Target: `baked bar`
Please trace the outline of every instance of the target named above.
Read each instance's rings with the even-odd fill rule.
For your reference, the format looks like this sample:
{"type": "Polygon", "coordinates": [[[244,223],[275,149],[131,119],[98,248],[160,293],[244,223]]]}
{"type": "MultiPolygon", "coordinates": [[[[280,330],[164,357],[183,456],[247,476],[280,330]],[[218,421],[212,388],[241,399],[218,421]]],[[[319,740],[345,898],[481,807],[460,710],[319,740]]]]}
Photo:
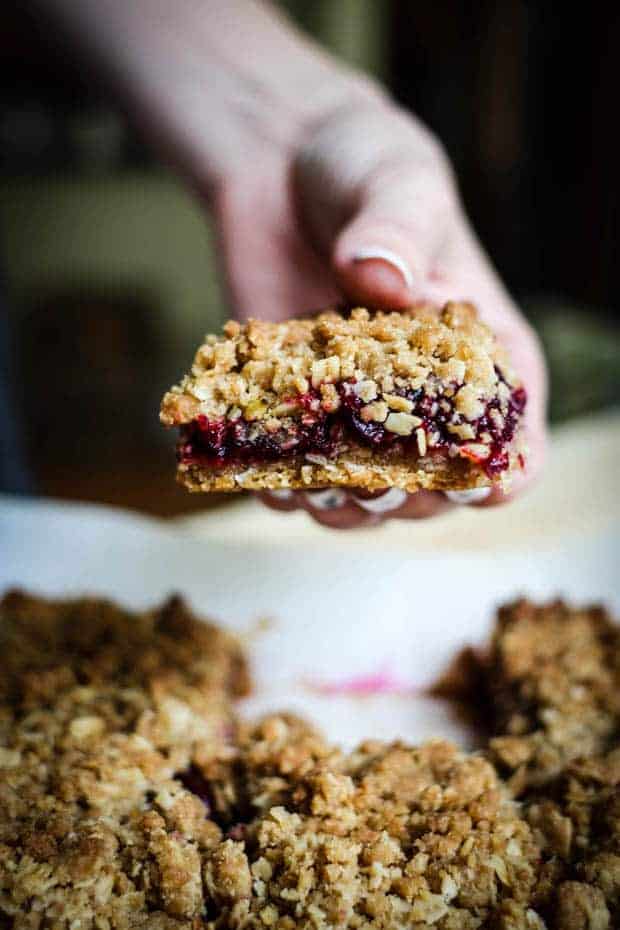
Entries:
{"type": "Polygon", "coordinates": [[[465,489],[498,483],[506,486],[511,472],[524,465],[518,432],[527,396],[490,330],[478,318],[472,305],[448,303],[442,310],[421,305],[403,313],[372,312],[363,308],[278,323],[252,320],[245,325],[229,321],[222,337],[210,336],[198,350],[190,373],[164,396],[160,418],[165,425],[179,427],[178,479],[191,491],[326,487],[335,485],[375,490],[394,486],[413,492],[422,489],[465,489]]]}
{"type": "Polygon", "coordinates": [[[592,757],[607,751],[617,743],[620,732],[620,630],[602,607],[571,608],[560,600],[541,605],[521,600],[500,609],[486,671],[490,705],[493,710],[493,729],[497,735],[490,742],[491,757],[502,773],[511,780],[513,791],[518,794],[532,787],[543,785],[563,771],[568,762],[579,757],[592,757]]]}
{"type": "Polygon", "coordinates": [[[231,699],[249,693],[250,685],[247,663],[237,638],[213,625],[197,619],[179,596],[171,597],[158,608],[140,613],[132,612],[104,599],[88,597],[69,600],[48,600],[15,590],[7,593],[0,601],[0,653],[3,657],[0,681],[0,704],[11,706],[16,715],[28,714],[32,709],[54,705],[63,693],[110,685],[128,694],[142,694],[152,708],[171,701],[180,701],[202,712],[221,707],[229,715],[231,699]]]}
{"type": "Polygon", "coordinates": [[[154,610],[135,615],[104,600],[49,601],[12,591],[0,603],[0,647],[4,661],[0,683],[0,927],[18,930],[107,930],[196,928],[201,924],[191,921],[203,914],[202,856],[222,839],[221,829],[208,814],[207,800],[186,789],[179,775],[199,763],[206,772],[227,770],[236,751],[236,721],[230,700],[247,692],[250,681],[240,645],[231,635],[194,618],[179,597],[154,610]]]}
{"type": "MultiPolygon", "coordinates": [[[[522,600],[500,608],[489,651],[464,650],[433,689],[433,694],[456,701],[458,712],[465,712],[468,722],[475,721],[486,743],[484,754],[495,767],[512,796],[518,799],[522,816],[529,824],[541,855],[528,906],[550,930],[610,930],[620,926],[620,630],[602,607],[572,608],[560,600],[541,605],[522,600]]],[[[505,926],[521,928],[519,921],[505,926]]]]}

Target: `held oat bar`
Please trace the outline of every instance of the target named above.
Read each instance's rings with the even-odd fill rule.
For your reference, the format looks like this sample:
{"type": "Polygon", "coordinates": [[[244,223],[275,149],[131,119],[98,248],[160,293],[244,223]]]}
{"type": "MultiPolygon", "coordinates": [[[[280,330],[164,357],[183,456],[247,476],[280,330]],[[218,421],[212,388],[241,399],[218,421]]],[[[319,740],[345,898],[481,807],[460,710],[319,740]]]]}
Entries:
{"type": "Polygon", "coordinates": [[[164,396],[160,418],[165,425],[179,427],[178,479],[191,491],[325,487],[335,485],[373,490],[394,486],[413,492],[422,489],[464,489],[495,484],[507,485],[511,471],[524,465],[518,432],[527,397],[500,346],[470,304],[449,303],[441,310],[421,306],[402,313],[371,312],[361,307],[346,314],[330,310],[314,318],[275,323],[253,320],[244,325],[229,321],[222,337],[210,336],[197,352],[191,372],[164,396]]]}

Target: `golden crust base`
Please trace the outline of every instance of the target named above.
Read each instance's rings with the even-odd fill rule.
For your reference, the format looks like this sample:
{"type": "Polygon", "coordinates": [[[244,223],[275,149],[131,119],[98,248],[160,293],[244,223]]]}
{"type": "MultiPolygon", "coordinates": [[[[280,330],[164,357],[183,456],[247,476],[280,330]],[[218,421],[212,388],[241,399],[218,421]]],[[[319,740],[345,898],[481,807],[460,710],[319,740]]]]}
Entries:
{"type": "Polygon", "coordinates": [[[191,492],[300,489],[307,490],[330,487],[355,488],[373,492],[394,487],[413,493],[422,490],[442,491],[449,490],[465,490],[496,485],[506,490],[510,483],[510,471],[518,466],[516,451],[511,457],[510,467],[496,482],[491,480],[480,466],[464,458],[441,458],[412,460],[381,451],[371,451],[366,448],[358,447],[340,455],[336,460],[310,461],[304,459],[273,462],[243,468],[237,465],[226,466],[216,470],[194,464],[178,464],[176,480],[191,492]]]}

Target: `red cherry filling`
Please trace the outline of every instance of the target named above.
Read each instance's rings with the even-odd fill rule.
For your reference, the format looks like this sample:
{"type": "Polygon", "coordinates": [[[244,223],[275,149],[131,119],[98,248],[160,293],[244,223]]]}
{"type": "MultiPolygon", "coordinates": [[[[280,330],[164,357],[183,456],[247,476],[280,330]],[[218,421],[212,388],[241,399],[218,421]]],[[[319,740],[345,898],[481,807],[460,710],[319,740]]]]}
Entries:
{"type": "Polygon", "coordinates": [[[197,766],[192,765],[187,769],[175,774],[175,778],[190,792],[200,799],[205,809],[205,817],[211,819],[221,827],[227,837],[238,841],[244,839],[248,823],[251,818],[251,813],[249,809],[245,810],[243,806],[229,810],[227,814],[218,809],[210,784],[197,766]]]}
{"type": "MultiPolygon", "coordinates": [[[[337,387],[341,403],[336,412],[326,412],[321,405],[321,395],[315,389],[295,399],[304,412],[299,419],[289,418],[280,428],[270,431],[259,421],[208,419],[202,415],[183,427],[177,451],[179,461],[187,465],[196,464],[213,468],[230,464],[243,465],[257,464],[311,454],[333,457],[349,442],[353,441],[374,448],[397,448],[406,455],[420,456],[416,435],[404,437],[386,429],[383,423],[363,420],[360,412],[365,403],[354,390],[354,382],[342,382],[337,387]]],[[[518,423],[526,404],[526,393],[522,386],[511,390],[507,404],[502,412],[499,397],[489,401],[481,417],[468,423],[476,434],[469,440],[459,439],[448,427],[455,422],[454,397],[428,395],[422,390],[400,390],[400,395],[412,402],[412,413],[422,421],[420,427],[433,442],[428,442],[429,455],[453,455],[455,449],[481,465],[489,477],[496,476],[510,466],[508,447],[514,437],[518,423]],[[479,454],[481,442],[490,451],[483,456],[479,454]]],[[[498,379],[506,384],[498,369],[498,379]]]]}
{"type": "Polygon", "coordinates": [[[175,777],[189,791],[200,799],[204,805],[205,809],[205,816],[210,816],[214,808],[211,790],[208,781],[197,767],[192,765],[189,769],[176,774],[175,777]]]}

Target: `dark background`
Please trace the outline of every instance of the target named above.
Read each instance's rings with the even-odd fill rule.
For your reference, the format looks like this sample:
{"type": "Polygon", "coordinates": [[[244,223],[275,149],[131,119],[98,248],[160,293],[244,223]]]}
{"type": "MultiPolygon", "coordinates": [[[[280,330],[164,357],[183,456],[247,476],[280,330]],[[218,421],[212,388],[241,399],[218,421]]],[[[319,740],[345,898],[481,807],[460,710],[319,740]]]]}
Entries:
{"type": "MultiPolygon", "coordinates": [[[[427,122],[443,141],[452,157],[470,216],[493,260],[543,336],[553,373],[552,416],[556,421],[618,401],[619,208],[618,55],[620,48],[620,14],[599,4],[574,7],[549,3],[480,2],[381,0],[380,73],[397,99],[427,122]]],[[[25,460],[35,488],[62,496],[101,499],[163,513],[174,513],[196,504],[171,486],[170,438],[158,432],[154,418],[159,393],[178,376],[206,326],[193,333],[173,357],[157,327],[158,297],[146,286],[72,283],[13,294],[11,267],[6,267],[7,297],[14,404],[20,412],[25,460]],[[136,434],[135,423],[149,421],[145,435],[136,434]]],[[[97,159],[97,130],[108,146],[106,158],[96,166],[98,177],[148,176],[162,168],[91,75],[44,25],[16,8],[0,14],[0,176],[5,194],[26,180],[77,178],[92,171],[88,158],[97,159]],[[74,132],[76,118],[95,115],[95,145],[74,132]]],[[[315,6],[299,3],[299,22],[320,34],[315,6]]],[[[15,470],[25,471],[15,455],[12,483],[16,489],[15,470]]],[[[355,3],[346,3],[346,11],[355,18],[355,3]]]]}

